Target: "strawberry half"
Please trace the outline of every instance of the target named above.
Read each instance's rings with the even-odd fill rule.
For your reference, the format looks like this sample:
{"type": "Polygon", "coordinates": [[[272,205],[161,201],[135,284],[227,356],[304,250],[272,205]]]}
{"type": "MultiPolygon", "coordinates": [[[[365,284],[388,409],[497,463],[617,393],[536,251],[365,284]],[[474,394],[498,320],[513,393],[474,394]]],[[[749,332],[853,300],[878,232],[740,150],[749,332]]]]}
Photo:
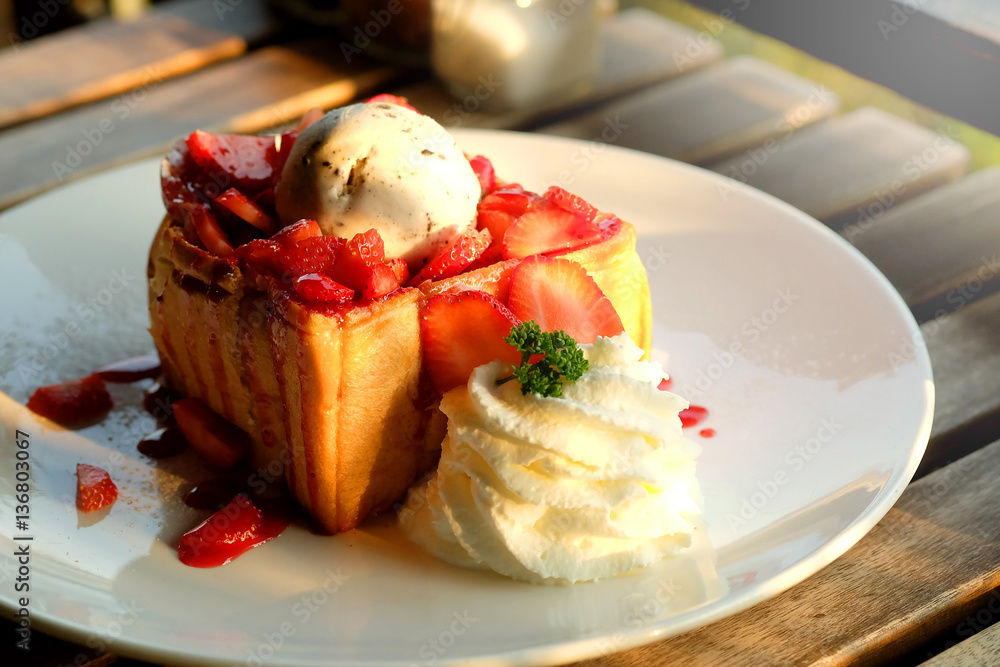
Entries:
{"type": "Polygon", "coordinates": [[[491,244],[492,236],[488,229],[482,230],[470,230],[460,234],[447,243],[443,249],[432,259],[427,264],[412,281],[412,285],[418,285],[426,280],[438,280],[456,275],[460,273],[480,258],[491,244]]]}
{"type": "Polygon", "coordinates": [[[95,373],[83,378],[38,388],[29,399],[26,406],[31,411],[69,428],[77,428],[93,424],[106,416],[113,406],[113,401],[106,388],[104,380],[95,373]]]}
{"type": "Polygon", "coordinates": [[[178,556],[180,561],[188,566],[205,568],[223,565],[256,546],[268,541],[282,532],[290,523],[289,517],[283,513],[264,513],[245,494],[237,494],[229,503],[210,516],[207,520],[181,537],[178,546],[178,556]]]}
{"type": "Polygon", "coordinates": [[[625,330],[613,305],[594,280],[581,265],[566,259],[535,256],[524,260],[511,272],[509,306],[514,315],[523,320],[534,320],[543,331],[564,330],[581,344],[594,342],[597,336],[614,336],[625,330]]]}
{"type": "Polygon", "coordinates": [[[421,113],[416,108],[409,104],[408,100],[406,98],[389,94],[379,94],[368,99],[364,102],[368,104],[379,103],[388,103],[404,107],[417,113],[421,113]]]}
{"type": "Polygon", "coordinates": [[[277,225],[274,219],[263,210],[258,204],[251,200],[244,194],[235,188],[230,188],[219,196],[213,201],[270,236],[277,231],[277,225]]]}
{"type": "Polygon", "coordinates": [[[504,236],[503,249],[504,258],[522,258],[537,254],[569,250],[595,243],[601,240],[601,232],[597,225],[577,215],[557,207],[545,209],[536,209],[524,214],[511,225],[504,236]]]}
{"type": "Polygon", "coordinates": [[[109,473],[100,467],[81,463],[76,466],[77,484],[76,505],[81,512],[90,512],[102,509],[114,503],[118,496],[118,488],[111,479],[109,473]]]}
{"type": "Polygon", "coordinates": [[[242,459],[248,447],[248,438],[246,433],[217,414],[197,398],[186,398],[172,402],[172,406],[177,423],[191,447],[203,458],[217,468],[224,469],[233,467],[242,459]]]}
{"type": "Polygon", "coordinates": [[[483,197],[492,192],[496,187],[496,177],[493,165],[489,159],[481,155],[477,155],[473,157],[468,158],[471,166],[480,183],[483,197]]]}
{"type": "Polygon", "coordinates": [[[231,180],[233,185],[241,186],[254,191],[262,189],[272,184],[275,174],[274,168],[269,158],[269,152],[274,150],[276,140],[274,136],[230,135],[209,133],[197,130],[187,138],[187,145],[193,160],[217,182],[231,180]]]}
{"type": "Polygon", "coordinates": [[[421,331],[425,358],[431,379],[438,391],[443,392],[466,383],[473,370],[479,366],[497,359],[513,364],[520,363],[520,352],[503,340],[520,320],[495,298],[481,291],[472,290],[455,293],[444,293],[433,296],[425,303],[421,315],[421,331]]]}

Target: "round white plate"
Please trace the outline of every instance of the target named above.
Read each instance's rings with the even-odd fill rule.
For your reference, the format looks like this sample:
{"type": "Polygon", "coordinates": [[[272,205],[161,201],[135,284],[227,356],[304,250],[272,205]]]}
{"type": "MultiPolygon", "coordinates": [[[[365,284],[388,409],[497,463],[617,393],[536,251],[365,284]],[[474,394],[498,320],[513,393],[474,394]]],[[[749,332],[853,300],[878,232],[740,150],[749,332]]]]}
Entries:
{"type": "Polygon", "coordinates": [[[556,183],[635,224],[654,299],[656,355],[673,375],[675,391],[710,410],[711,439],[690,434],[705,447],[698,466],[705,497],[707,530],[691,552],[631,576],[570,587],[536,587],[440,563],[407,543],[388,519],[336,537],[317,536],[300,525],[222,568],[199,570],[178,563],[176,539],[208,514],[184,507],[180,494],[206,475],[188,456],[155,462],[139,454],[134,445],[155,426],[139,405],[144,384],[112,386],[117,408],[102,424],[75,433],[47,426],[21,406],[36,386],[87,374],[99,364],[153,350],[147,328],[145,273],[148,246],[162,214],[155,161],[140,162],[59,189],[0,215],[0,284],[5,285],[0,327],[0,558],[0,602],[9,617],[16,610],[14,537],[31,536],[29,613],[34,628],[131,656],[170,663],[276,665],[549,664],[616,651],[698,627],[775,595],[820,569],[853,545],[888,511],[913,474],[929,436],[933,404],[931,369],[918,329],[903,302],[866,259],[824,226],[775,199],[702,170],[642,153],[538,135],[463,130],[457,134],[465,151],[491,156],[500,175],[539,190],[556,183]],[[73,498],[77,461],[108,468],[121,490],[116,505],[95,517],[77,514],[73,498]],[[30,434],[31,487],[29,529],[15,529],[13,442],[17,428],[30,434]]]}

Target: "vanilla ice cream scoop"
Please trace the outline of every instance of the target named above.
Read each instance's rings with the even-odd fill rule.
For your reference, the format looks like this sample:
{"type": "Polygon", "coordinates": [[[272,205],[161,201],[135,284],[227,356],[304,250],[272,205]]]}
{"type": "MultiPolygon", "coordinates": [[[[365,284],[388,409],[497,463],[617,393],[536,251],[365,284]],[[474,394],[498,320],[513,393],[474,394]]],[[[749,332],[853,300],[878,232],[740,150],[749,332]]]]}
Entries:
{"type": "Polygon", "coordinates": [[[457,234],[475,226],[481,188],[477,177],[453,138],[433,119],[391,103],[353,104],[331,111],[301,132],[296,141],[276,187],[276,206],[281,223],[286,226],[304,218],[316,220],[324,234],[349,238],[374,227],[383,237],[387,257],[403,257],[413,270],[418,270],[457,234]]]}

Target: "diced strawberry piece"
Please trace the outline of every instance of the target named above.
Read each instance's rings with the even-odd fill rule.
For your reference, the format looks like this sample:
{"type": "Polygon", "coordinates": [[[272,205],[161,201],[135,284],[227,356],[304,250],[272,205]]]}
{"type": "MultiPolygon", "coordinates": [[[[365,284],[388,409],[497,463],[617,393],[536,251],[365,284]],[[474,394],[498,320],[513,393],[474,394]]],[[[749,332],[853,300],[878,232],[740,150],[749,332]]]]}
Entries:
{"type": "Polygon", "coordinates": [[[328,276],[318,273],[309,273],[297,277],[293,283],[296,293],[305,301],[322,303],[351,301],[355,295],[353,290],[338,283],[328,276]]]}
{"type": "Polygon", "coordinates": [[[395,275],[398,283],[402,285],[410,281],[410,273],[406,261],[401,258],[394,258],[385,262],[390,267],[395,275]]]}
{"type": "Polygon", "coordinates": [[[544,253],[569,250],[599,242],[602,238],[598,226],[560,208],[554,208],[530,211],[516,220],[507,231],[504,238],[503,253],[505,258],[522,258],[544,253]]]}
{"type": "Polygon", "coordinates": [[[564,330],[580,343],[591,343],[599,336],[614,336],[625,330],[613,305],[594,280],[581,265],[567,259],[533,256],[519,263],[511,273],[509,300],[509,308],[521,320],[534,320],[543,331],[564,330]]]}
{"type": "Polygon", "coordinates": [[[234,249],[225,233],[219,225],[214,215],[203,205],[199,204],[189,209],[188,213],[196,234],[207,251],[221,258],[228,258],[233,255],[234,249]]]}
{"type": "Polygon", "coordinates": [[[182,563],[195,567],[215,567],[229,562],[243,553],[275,536],[274,531],[267,530],[267,521],[262,511],[244,494],[237,494],[226,506],[220,509],[201,524],[181,537],[178,546],[178,557],[182,563]]]}
{"type": "Polygon", "coordinates": [[[346,245],[343,239],[333,236],[327,237],[321,236],[308,238],[298,241],[295,245],[283,247],[276,260],[278,269],[284,268],[283,257],[288,256],[288,267],[294,275],[300,276],[312,273],[327,273],[331,270],[346,245]]]}
{"type": "Polygon", "coordinates": [[[598,213],[597,209],[580,197],[570,193],[561,187],[555,186],[551,186],[546,193],[546,198],[558,207],[564,210],[579,216],[588,222],[593,222],[598,213]]]}
{"type": "Polygon", "coordinates": [[[271,237],[271,241],[284,244],[295,244],[307,238],[322,236],[322,232],[317,222],[313,220],[303,219],[281,229],[278,233],[271,237]]]}
{"type": "Polygon", "coordinates": [[[491,244],[491,232],[487,229],[482,231],[472,230],[460,234],[450,241],[446,245],[419,273],[412,283],[417,285],[427,280],[437,280],[450,277],[460,273],[480,257],[491,244]]]}
{"type": "Polygon", "coordinates": [[[356,235],[346,243],[344,251],[328,274],[336,281],[353,289],[364,299],[372,299],[379,298],[399,287],[396,271],[384,263],[384,245],[380,235],[374,228],[356,235]]]}
{"type": "Polygon", "coordinates": [[[513,364],[520,362],[520,352],[503,340],[519,322],[518,318],[494,297],[481,291],[470,290],[456,293],[444,293],[433,296],[425,303],[421,315],[421,331],[425,358],[432,382],[439,391],[443,392],[466,383],[474,368],[497,359],[513,364]]]}
{"type": "Polygon", "coordinates": [[[324,114],[324,110],[320,107],[313,107],[302,116],[296,128],[296,132],[300,132],[302,131],[320,119],[324,114]]]}
{"type": "Polygon", "coordinates": [[[106,389],[104,380],[95,373],[83,378],[38,388],[27,401],[27,408],[33,412],[69,428],[81,427],[95,423],[104,417],[113,408],[113,401],[106,389]]]}
{"type": "Polygon", "coordinates": [[[213,134],[196,130],[187,138],[187,145],[191,155],[197,164],[211,175],[216,176],[215,181],[231,179],[235,185],[242,186],[255,191],[272,184],[275,172],[268,158],[269,149],[273,150],[276,139],[272,136],[233,135],[213,134]]]}
{"type": "Polygon", "coordinates": [[[88,464],[78,463],[76,468],[77,484],[76,505],[79,510],[86,513],[102,509],[114,503],[118,496],[118,491],[117,487],[110,477],[109,473],[102,468],[88,464]]]}
{"type": "Polygon", "coordinates": [[[482,191],[482,195],[484,196],[492,192],[496,189],[496,177],[493,165],[489,159],[481,155],[477,155],[469,159],[470,164],[480,183],[482,191]]]}
{"type": "Polygon", "coordinates": [[[486,210],[492,210],[501,211],[510,215],[515,218],[548,203],[537,194],[523,190],[518,184],[507,184],[482,198],[478,206],[479,214],[486,210]]]}
{"type": "Polygon", "coordinates": [[[246,433],[214,412],[200,400],[196,398],[186,398],[172,402],[174,416],[179,427],[192,448],[203,458],[215,467],[222,469],[233,467],[242,459],[248,447],[248,438],[246,433]]]}
{"type": "Polygon", "coordinates": [[[389,94],[380,94],[367,99],[366,103],[370,104],[377,103],[386,103],[393,104],[404,107],[418,113],[420,113],[416,108],[409,104],[406,98],[389,94]]]}
{"type": "Polygon", "coordinates": [[[274,219],[266,213],[253,201],[244,194],[235,188],[231,188],[215,198],[215,202],[257,228],[269,235],[274,234],[277,230],[277,225],[274,219]]]}

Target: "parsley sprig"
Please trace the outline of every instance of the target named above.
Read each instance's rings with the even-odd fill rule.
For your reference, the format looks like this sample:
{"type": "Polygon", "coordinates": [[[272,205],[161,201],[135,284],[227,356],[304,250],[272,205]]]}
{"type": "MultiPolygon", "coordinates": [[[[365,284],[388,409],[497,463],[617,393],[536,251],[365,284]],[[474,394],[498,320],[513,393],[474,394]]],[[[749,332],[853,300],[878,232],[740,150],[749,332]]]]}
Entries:
{"type": "Polygon", "coordinates": [[[521,364],[513,367],[513,374],[497,381],[500,385],[514,378],[520,383],[522,394],[535,393],[545,397],[562,397],[564,381],[576,381],[588,370],[589,364],[582,351],[572,337],[564,331],[543,332],[535,321],[527,321],[515,326],[504,340],[517,348],[521,355],[521,364]],[[530,358],[542,354],[542,358],[534,363],[529,363],[530,358]]]}

